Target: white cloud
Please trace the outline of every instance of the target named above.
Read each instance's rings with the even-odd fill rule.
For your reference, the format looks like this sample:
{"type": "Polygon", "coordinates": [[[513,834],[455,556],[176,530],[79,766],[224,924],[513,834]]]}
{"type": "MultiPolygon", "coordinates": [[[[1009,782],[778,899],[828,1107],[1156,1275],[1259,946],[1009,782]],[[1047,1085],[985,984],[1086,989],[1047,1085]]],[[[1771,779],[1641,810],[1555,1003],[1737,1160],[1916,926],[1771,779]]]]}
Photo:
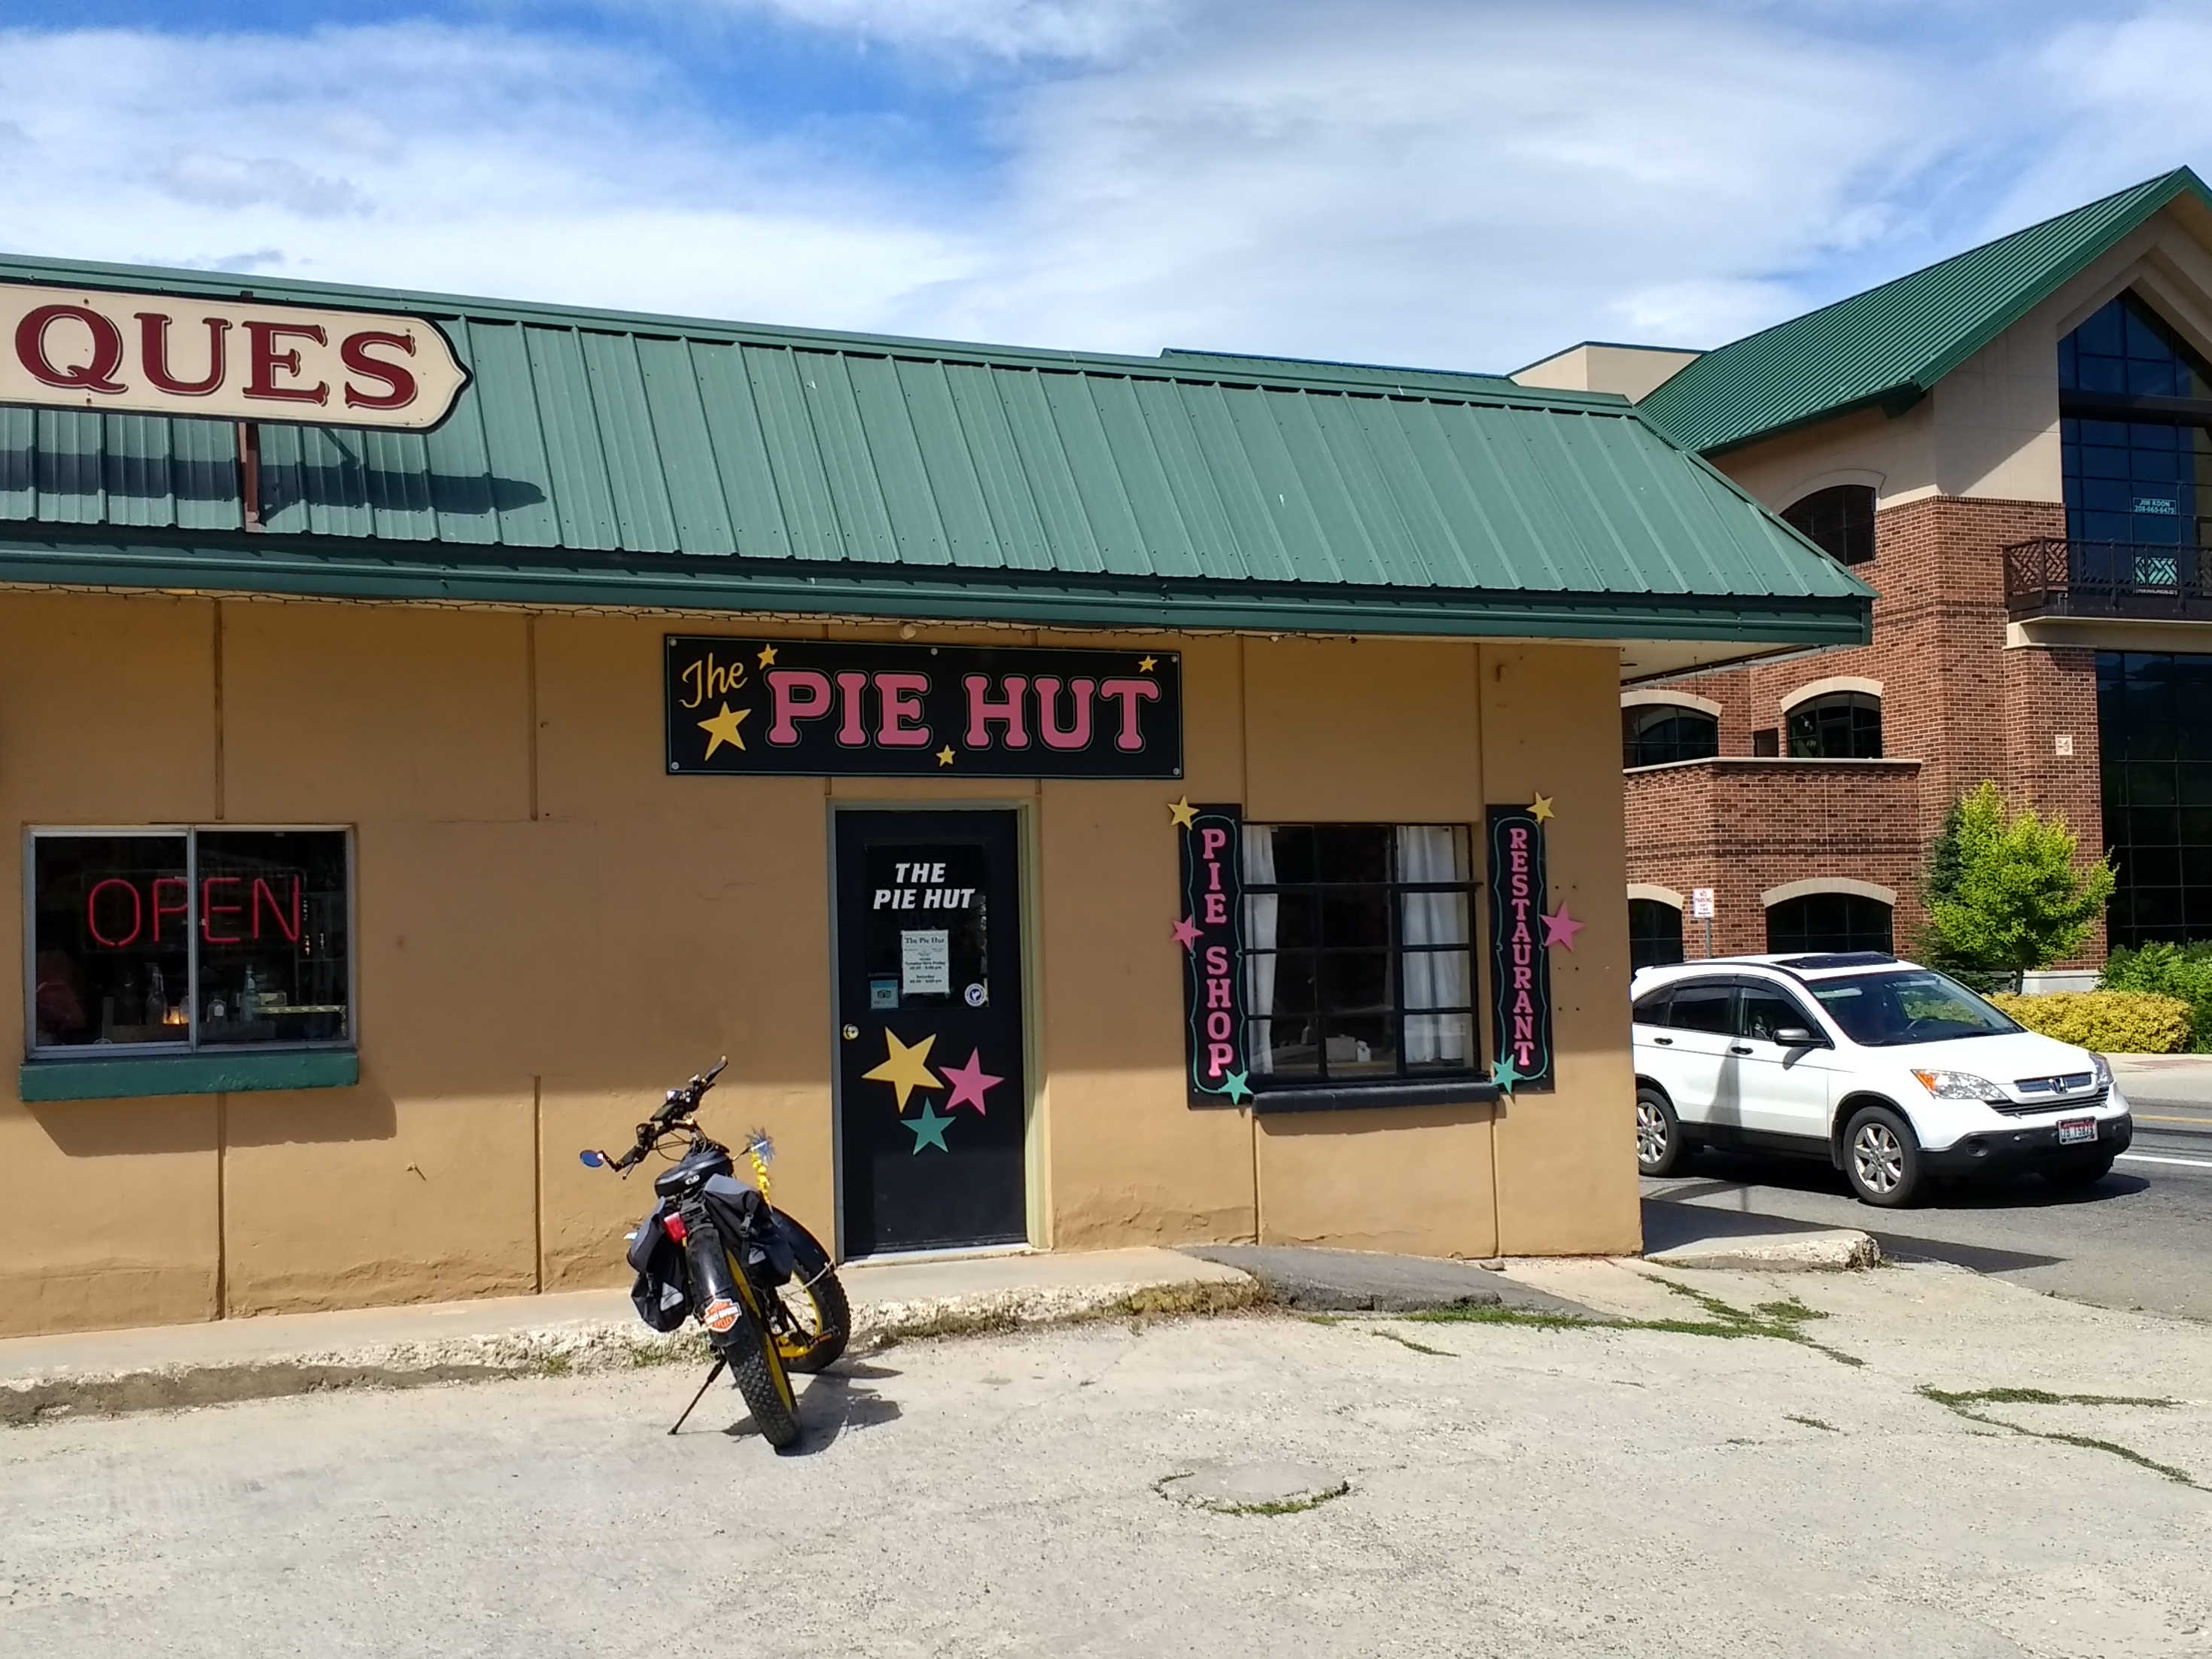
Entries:
{"type": "Polygon", "coordinates": [[[1186,7],[1185,0],[709,0],[735,14],[760,15],[817,30],[894,46],[982,54],[1005,59],[1040,58],[1090,61],[1118,58],[1139,42],[1157,37],[1186,7]]]}
{"type": "Polygon", "coordinates": [[[1937,100],[1906,59],[1810,40],[1758,20],[1687,16],[1676,8],[1276,4],[1184,44],[1169,61],[1131,65],[1034,88],[1008,124],[1018,190],[1002,255],[985,280],[929,297],[966,331],[1138,349],[1168,342],[1389,361],[1506,368],[1579,337],[1621,334],[1710,345],[1772,317],[1794,270],[1879,233],[1885,185],[1918,166],[1948,137],[1937,100]]]}
{"type": "MultiPolygon", "coordinates": [[[[2175,66],[2208,60],[2212,25],[2169,6],[2094,31],[2040,0],[2000,16],[1975,0],[1874,0],[1883,34],[1840,0],[697,0],[684,24],[655,33],[665,0],[604,0],[627,21],[612,46],[508,28],[406,26],[212,38],[139,32],[0,32],[0,244],[27,252],[229,269],[788,323],[1152,353],[1165,343],[1473,368],[1506,368],[1586,336],[1708,345],[2169,165],[2212,139],[2212,115],[2175,66]],[[817,108],[773,130],[707,66],[695,21],[709,3],[738,32],[775,20],[907,54],[930,111],[817,108]],[[901,122],[976,117],[991,144],[964,177],[928,172],[901,122]],[[1911,13],[1936,20],[1955,50],[1898,35],[1911,13]],[[965,82],[961,54],[1004,59],[983,91],[965,82]]],[[[532,0],[482,0],[522,20],[532,0]]]]}
{"type": "Polygon", "coordinates": [[[742,139],[694,106],[681,81],[645,55],[479,31],[418,26],[323,31],[301,38],[183,38],[128,32],[0,33],[0,107],[9,111],[8,168],[0,173],[0,244],[31,254],[260,270],[272,274],[825,325],[871,320],[915,283],[952,280],[970,268],[971,250],[883,182],[854,173],[833,154],[834,131],[812,142],[742,139]]]}

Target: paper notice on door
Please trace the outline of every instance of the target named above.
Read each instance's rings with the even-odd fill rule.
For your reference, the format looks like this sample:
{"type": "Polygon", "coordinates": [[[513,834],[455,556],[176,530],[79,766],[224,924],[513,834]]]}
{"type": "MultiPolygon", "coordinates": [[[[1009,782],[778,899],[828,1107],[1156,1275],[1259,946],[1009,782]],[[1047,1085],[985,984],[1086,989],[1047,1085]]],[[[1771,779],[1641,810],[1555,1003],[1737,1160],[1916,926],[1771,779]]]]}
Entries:
{"type": "Polygon", "coordinates": [[[900,933],[902,995],[950,994],[949,932],[939,930],[904,930],[900,933]]]}

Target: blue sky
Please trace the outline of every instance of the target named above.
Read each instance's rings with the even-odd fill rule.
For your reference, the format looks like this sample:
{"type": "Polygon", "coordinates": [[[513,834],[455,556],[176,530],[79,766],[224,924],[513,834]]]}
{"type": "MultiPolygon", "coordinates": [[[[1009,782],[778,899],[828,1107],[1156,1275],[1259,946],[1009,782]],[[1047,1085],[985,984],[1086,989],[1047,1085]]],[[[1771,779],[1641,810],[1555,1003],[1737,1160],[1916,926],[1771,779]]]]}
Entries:
{"type": "Polygon", "coordinates": [[[2134,0],[456,0],[418,5],[0,0],[0,246],[19,252],[207,267],[805,325],[1150,353],[1167,344],[1503,369],[1585,337],[1708,346],[2173,166],[2212,160],[2211,7],[2134,0]]]}

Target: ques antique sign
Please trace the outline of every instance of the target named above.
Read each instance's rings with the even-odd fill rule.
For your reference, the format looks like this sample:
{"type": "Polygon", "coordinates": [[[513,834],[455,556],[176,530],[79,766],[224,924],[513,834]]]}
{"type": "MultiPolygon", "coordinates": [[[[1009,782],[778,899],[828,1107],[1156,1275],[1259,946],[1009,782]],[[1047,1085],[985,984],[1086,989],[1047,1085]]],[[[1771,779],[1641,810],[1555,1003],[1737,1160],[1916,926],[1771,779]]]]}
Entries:
{"type": "Polygon", "coordinates": [[[0,403],[55,408],[416,430],[431,428],[446,417],[469,378],[440,329],[424,319],[234,300],[0,283],[0,403]]]}
{"type": "Polygon", "coordinates": [[[1179,778],[1182,764],[1180,659],[1174,652],[962,647],[732,637],[668,636],[665,644],[666,762],[670,773],[752,775],[899,775],[1152,779],[1179,778]]]}

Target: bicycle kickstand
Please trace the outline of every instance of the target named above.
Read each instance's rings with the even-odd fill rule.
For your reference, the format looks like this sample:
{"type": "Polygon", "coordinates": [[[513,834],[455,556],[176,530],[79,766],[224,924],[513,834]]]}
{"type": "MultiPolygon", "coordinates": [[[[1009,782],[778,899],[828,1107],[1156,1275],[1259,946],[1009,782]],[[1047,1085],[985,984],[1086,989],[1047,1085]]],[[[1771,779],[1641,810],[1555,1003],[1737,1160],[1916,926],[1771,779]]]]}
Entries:
{"type": "Polygon", "coordinates": [[[667,1433],[672,1437],[678,1433],[697,1405],[724,1370],[726,1361],[718,1356],[702,1386],[667,1433]]]}

